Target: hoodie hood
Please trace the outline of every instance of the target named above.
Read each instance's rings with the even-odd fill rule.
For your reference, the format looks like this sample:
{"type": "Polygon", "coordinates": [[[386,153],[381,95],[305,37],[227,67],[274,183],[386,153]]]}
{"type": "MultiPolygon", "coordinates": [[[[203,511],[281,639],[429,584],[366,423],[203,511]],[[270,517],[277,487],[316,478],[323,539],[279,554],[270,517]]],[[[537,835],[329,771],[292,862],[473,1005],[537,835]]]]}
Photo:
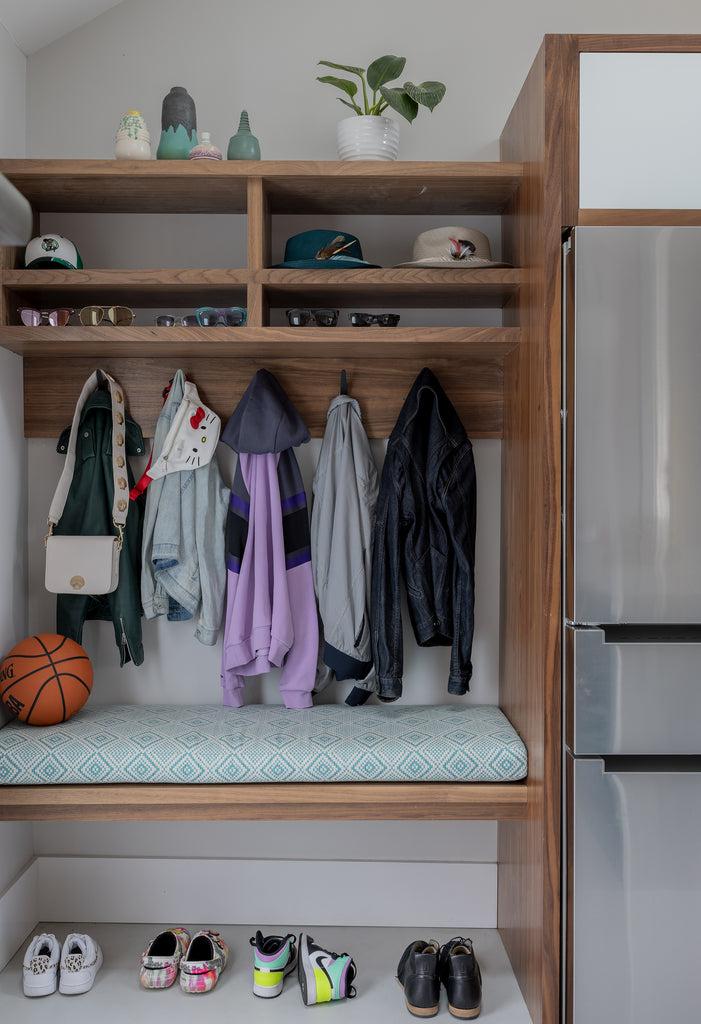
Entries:
{"type": "Polygon", "coordinates": [[[310,441],[310,432],[297,410],[273,374],[265,369],[257,371],[221,434],[221,440],[238,453],[259,454],[280,452],[310,441]]]}

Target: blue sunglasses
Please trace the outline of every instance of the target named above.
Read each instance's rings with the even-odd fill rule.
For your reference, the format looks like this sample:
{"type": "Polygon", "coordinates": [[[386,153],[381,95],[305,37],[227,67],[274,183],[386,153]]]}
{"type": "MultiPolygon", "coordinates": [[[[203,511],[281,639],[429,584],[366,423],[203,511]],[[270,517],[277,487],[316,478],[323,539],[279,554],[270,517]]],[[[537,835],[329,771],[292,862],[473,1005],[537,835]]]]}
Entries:
{"type": "Polygon", "coordinates": [[[226,326],[239,327],[245,325],[247,316],[247,312],[245,308],[241,307],[231,307],[224,309],[218,309],[211,307],[203,307],[196,310],[197,321],[199,325],[207,327],[221,324],[226,326]]]}

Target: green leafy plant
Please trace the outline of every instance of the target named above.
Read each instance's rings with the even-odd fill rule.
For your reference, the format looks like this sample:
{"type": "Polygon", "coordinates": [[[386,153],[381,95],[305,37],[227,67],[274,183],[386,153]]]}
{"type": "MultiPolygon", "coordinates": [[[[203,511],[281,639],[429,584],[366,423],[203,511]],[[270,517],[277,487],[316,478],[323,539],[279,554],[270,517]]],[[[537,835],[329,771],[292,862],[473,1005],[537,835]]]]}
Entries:
{"type": "Polygon", "coordinates": [[[357,100],[359,86],[354,81],[329,75],[317,77],[318,81],[335,86],[347,95],[349,99],[337,98],[358,115],[381,115],[389,106],[411,123],[417,115],[420,104],[432,111],[444,97],[447,86],[437,81],[427,81],[417,85],[407,80],[403,86],[388,87],[387,83],[394,81],[402,74],[407,58],[390,55],[385,55],[373,61],[368,68],[349,66],[322,60],[318,64],[356,75],[360,80],[362,88],[362,107],[357,100]]]}

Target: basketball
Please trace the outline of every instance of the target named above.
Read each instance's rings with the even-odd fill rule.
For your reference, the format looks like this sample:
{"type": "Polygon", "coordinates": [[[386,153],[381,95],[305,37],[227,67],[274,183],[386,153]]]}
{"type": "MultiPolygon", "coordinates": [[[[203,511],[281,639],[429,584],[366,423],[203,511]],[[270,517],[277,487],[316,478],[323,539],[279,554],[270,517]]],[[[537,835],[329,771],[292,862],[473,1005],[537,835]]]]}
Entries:
{"type": "Polygon", "coordinates": [[[12,648],[0,667],[0,699],[16,718],[31,725],[42,726],[57,724],[68,720],[83,706],[91,693],[93,678],[93,669],[87,654],[79,644],[67,637],[56,634],[39,634],[25,639],[12,648]]]}

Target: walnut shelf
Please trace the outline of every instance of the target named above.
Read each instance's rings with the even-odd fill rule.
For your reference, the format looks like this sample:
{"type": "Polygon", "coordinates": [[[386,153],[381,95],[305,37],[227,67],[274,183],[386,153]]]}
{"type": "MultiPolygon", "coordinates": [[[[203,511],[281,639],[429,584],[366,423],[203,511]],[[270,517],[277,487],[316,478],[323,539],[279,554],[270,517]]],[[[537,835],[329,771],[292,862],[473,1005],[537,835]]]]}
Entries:
{"type": "Polygon", "coordinates": [[[523,170],[521,163],[403,162],[224,161],[220,162],[81,160],[0,160],[0,171],[26,196],[37,212],[188,213],[236,214],[249,212],[248,180],[262,180],[271,213],[452,214],[501,214],[521,181],[523,170]]]}
{"type": "Polygon", "coordinates": [[[0,804],[0,820],[418,820],[521,820],[528,816],[528,788],[526,783],[289,783],[282,785],[270,784],[170,785],[148,784],[79,786],[67,785],[4,787],[0,804]]]}

